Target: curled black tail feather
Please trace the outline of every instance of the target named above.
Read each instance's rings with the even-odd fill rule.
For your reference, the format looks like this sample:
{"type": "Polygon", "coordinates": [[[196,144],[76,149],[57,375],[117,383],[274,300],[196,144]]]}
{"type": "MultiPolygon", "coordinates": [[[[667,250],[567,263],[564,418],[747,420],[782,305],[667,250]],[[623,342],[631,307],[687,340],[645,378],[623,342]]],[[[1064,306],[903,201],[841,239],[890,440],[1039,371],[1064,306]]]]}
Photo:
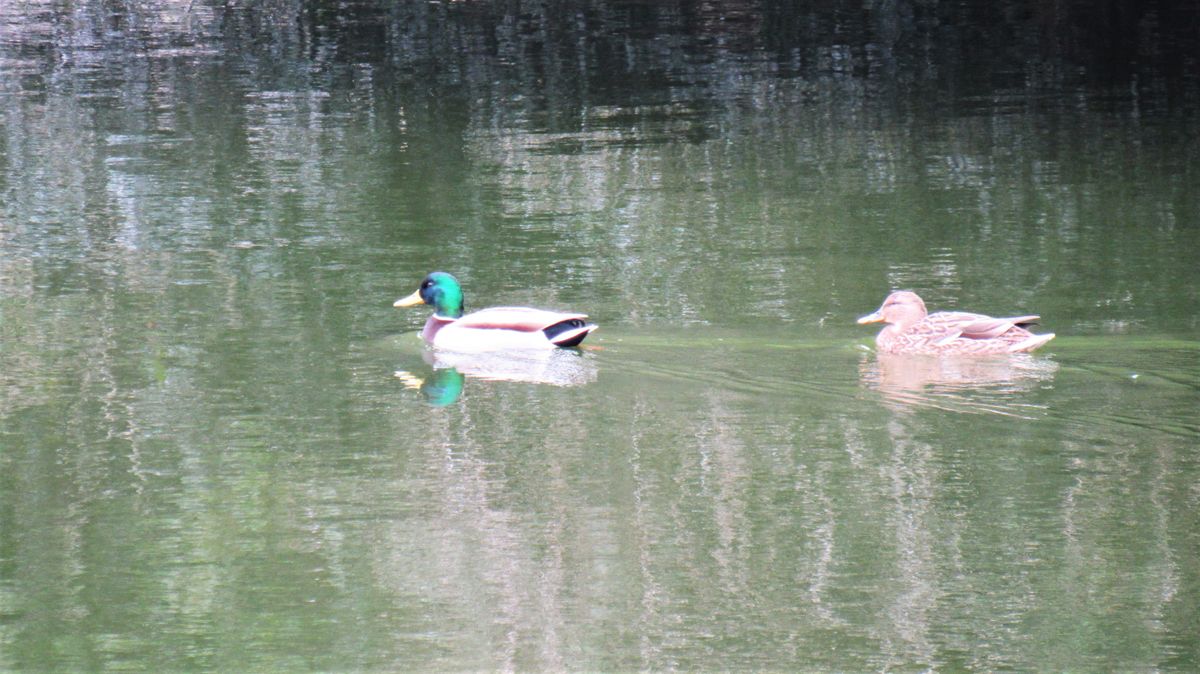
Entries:
{"type": "Polygon", "coordinates": [[[591,330],[583,320],[576,318],[572,318],[554,324],[543,329],[544,333],[548,340],[560,347],[574,347],[581,343],[587,336],[591,330]],[[571,332],[577,332],[559,341],[559,336],[571,332]]]}

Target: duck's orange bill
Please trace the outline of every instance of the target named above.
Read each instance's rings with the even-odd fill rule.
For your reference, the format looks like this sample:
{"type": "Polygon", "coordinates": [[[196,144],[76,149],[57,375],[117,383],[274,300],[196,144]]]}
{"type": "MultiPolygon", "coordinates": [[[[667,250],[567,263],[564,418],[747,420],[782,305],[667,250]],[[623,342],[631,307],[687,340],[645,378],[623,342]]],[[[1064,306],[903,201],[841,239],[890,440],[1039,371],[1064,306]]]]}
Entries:
{"type": "Polygon", "coordinates": [[[408,307],[424,303],[424,302],[420,295],[420,291],[419,290],[406,297],[397,300],[393,303],[393,307],[408,307]]]}
{"type": "Polygon", "coordinates": [[[877,322],[884,320],[882,314],[879,310],[873,313],[856,319],[858,324],[863,324],[877,322]]]}

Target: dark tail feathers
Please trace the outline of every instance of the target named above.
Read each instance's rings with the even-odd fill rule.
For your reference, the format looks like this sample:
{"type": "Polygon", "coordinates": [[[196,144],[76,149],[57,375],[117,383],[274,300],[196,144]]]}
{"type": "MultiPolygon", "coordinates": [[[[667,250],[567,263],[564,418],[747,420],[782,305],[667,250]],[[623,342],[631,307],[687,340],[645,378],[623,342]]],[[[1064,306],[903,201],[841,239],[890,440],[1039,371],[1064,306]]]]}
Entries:
{"type": "Polygon", "coordinates": [[[587,324],[582,319],[568,319],[544,328],[543,332],[549,341],[560,347],[573,347],[579,345],[596,326],[587,324]]]}

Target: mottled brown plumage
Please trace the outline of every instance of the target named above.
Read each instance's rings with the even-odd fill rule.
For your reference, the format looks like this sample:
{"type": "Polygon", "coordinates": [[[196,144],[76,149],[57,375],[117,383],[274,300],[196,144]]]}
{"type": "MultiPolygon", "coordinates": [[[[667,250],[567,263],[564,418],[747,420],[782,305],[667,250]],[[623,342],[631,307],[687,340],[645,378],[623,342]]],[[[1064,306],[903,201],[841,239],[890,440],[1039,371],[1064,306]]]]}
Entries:
{"type": "Polygon", "coordinates": [[[878,311],[858,319],[859,324],[884,321],[888,324],[875,339],[879,352],[895,354],[954,355],[990,355],[1033,351],[1055,337],[1053,333],[1038,335],[1030,332],[1024,327],[1040,319],[1035,315],[999,318],[964,312],[940,312],[928,314],[924,303],[918,295],[910,291],[897,291],[889,295],[878,311]]]}

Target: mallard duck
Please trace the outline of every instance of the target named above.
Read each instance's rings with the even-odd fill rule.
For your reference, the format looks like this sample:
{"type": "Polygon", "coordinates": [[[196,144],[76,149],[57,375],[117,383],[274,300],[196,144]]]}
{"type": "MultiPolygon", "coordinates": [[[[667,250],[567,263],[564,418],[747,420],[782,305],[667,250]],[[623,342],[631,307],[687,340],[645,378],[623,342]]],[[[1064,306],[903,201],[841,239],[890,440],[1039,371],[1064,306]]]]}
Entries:
{"type": "Polygon", "coordinates": [[[881,353],[943,355],[985,355],[1004,354],[1033,351],[1055,337],[1053,333],[1037,335],[1024,328],[1040,319],[1035,315],[1000,318],[965,312],[939,312],[928,315],[924,302],[916,293],[909,291],[896,291],[888,296],[878,311],[858,319],[859,325],[882,321],[889,324],[876,337],[877,348],[881,353]]]}
{"type": "Polygon", "coordinates": [[[484,309],[465,315],[462,289],[456,277],[444,272],[433,272],[425,277],[416,291],[410,295],[394,302],[393,307],[407,307],[424,303],[436,308],[420,333],[424,341],[436,347],[452,351],[481,351],[513,349],[572,347],[581,343],[597,326],[585,322],[586,314],[557,312],[524,307],[497,307],[484,309]]]}

